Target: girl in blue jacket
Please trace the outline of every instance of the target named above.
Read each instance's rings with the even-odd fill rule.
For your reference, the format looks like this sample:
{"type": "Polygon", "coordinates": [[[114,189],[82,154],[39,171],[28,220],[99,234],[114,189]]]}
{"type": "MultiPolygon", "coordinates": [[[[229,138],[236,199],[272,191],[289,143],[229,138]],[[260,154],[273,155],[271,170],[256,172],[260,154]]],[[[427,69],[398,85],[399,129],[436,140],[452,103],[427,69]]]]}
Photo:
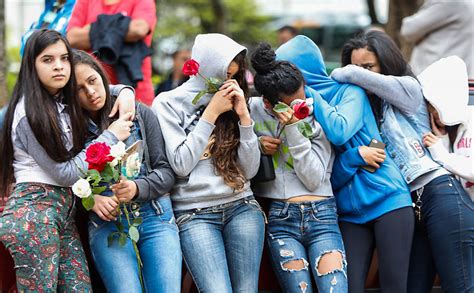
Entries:
{"type": "Polygon", "coordinates": [[[276,51],[278,59],[290,61],[301,70],[306,82],[306,96],[314,98],[314,114],[329,139],[335,146],[337,152],[331,179],[337,202],[341,230],[347,255],[349,292],[362,292],[373,252],[376,246],[379,257],[379,275],[381,288],[385,292],[405,292],[414,222],[409,191],[398,168],[390,157],[385,157],[384,153],[367,147],[372,139],[382,140],[368,99],[363,89],[353,85],[339,83],[330,78],[327,74],[319,48],[308,37],[298,36],[282,46],[276,51]],[[369,164],[376,168],[375,172],[370,172],[361,167],[369,164]]]}

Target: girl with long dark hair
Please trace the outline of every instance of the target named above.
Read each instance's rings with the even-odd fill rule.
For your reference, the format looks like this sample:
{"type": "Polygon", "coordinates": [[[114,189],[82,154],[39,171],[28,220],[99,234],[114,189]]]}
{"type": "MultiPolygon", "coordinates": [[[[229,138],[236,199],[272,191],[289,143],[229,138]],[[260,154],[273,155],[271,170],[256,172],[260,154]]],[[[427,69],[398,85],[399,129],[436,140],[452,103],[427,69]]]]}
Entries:
{"type": "MultiPolygon", "coordinates": [[[[86,121],[76,95],[76,83],[73,64],[70,60],[72,53],[67,40],[58,32],[44,29],[33,33],[26,45],[18,79],[7,112],[0,147],[3,158],[0,171],[0,191],[3,196],[11,192],[0,220],[0,239],[12,255],[15,262],[18,291],[90,291],[90,280],[84,254],[74,221],[76,197],[72,194],[70,186],[80,177],[78,167],[88,168],[82,162],[85,157],[83,149],[87,134],[86,121]]],[[[109,127],[109,131],[97,139],[111,143],[129,136],[129,122],[121,120],[109,127]]]]}
{"type": "Polygon", "coordinates": [[[263,247],[264,227],[264,216],[250,189],[250,180],[258,170],[260,154],[257,139],[247,105],[247,84],[245,78],[245,60],[246,48],[227,37],[220,34],[197,35],[192,51],[192,58],[200,64],[199,71],[200,75],[192,76],[186,83],[171,91],[160,94],[155,99],[152,107],[158,117],[163,131],[168,159],[177,176],[177,181],[171,193],[177,224],[179,228],[184,260],[199,290],[205,292],[257,292],[259,266],[263,247]],[[204,78],[217,78],[225,81],[214,95],[206,94],[195,104],[191,103],[199,91],[207,88],[204,78]]]}
{"type": "MultiPolygon", "coordinates": [[[[334,71],[331,76],[336,80],[358,85],[365,89],[371,100],[371,105],[381,131],[382,138],[387,146],[387,151],[396,163],[409,186],[414,204],[416,222],[409,271],[407,288],[409,292],[427,292],[431,290],[436,270],[440,274],[442,289],[448,292],[471,292],[474,288],[474,265],[472,261],[474,246],[474,205],[458,180],[447,170],[434,160],[423,144],[423,135],[431,131],[429,111],[423,96],[422,87],[412,72],[395,43],[387,34],[377,31],[369,31],[348,41],[344,46],[342,52],[342,68],[334,71]]],[[[353,236],[360,238],[359,234],[353,236]]]]}
{"type": "MultiPolygon", "coordinates": [[[[99,272],[106,287],[109,292],[142,292],[136,255],[131,242],[127,241],[123,248],[116,241],[109,245],[108,238],[111,233],[118,231],[116,226],[118,203],[126,202],[132,220],[140,216],[142,223],[139,227],[140,237],[137,243],[138,249],[143,265],[142,269],[144,288],[150,292],[180,292],[181,274],[181,253],[178,230],[174,220],[171,202],[168,192],[174,184],[174,174],[167,160],[160,126],[157,118],[151,110],[142,104],[137,103],[131,134],[124,142],[127,148],[139,140],[143,141],[144,153],[138,177],[132,180],[122,178],[119,183],[111,186],[113,194],[109,191],[95,196],[95,204],[89,216],[89,241],[95,266],[99,272]]],[[[88,117],[89,141],[98,137],[115,119],[107,117],[114,104],[114,99],[108,90],[109,82],[101,65],[84,51],[74,51],[73,58],[79,93],[79,100],[88,117]]],[[[122,217],[122,224],[125,229],[129,229],[126,217],[122,217]]]]}

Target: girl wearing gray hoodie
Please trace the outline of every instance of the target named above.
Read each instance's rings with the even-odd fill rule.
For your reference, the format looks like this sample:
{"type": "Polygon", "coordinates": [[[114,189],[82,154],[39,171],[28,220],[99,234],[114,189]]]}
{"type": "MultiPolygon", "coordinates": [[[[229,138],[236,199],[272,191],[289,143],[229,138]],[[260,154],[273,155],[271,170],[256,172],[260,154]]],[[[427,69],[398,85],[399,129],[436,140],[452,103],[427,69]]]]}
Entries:
{"type": "Polygon", "coordinates": [[[158,95],[151,106],[160,121],[165,141],[167,155],[172,168],[177,175],[175,187],[170,191],[177,224],[179,228],[184,260],[199,290],[205,292],[257,292],[260,261],[263,247],[264,227],[264,216],[250,189],[250,180],[258,171],[260,152],[247,105],[245,73],[245,62],[246,48],[227,37],[220,34],[197,35],[192,51],[192,58],[199,66],[199,72],[178,88],[158,95]],[[225,80],[214,95],[205,94],[197,102],[193,103],[200,91],[208,89],[207,78],[225,80]]]}

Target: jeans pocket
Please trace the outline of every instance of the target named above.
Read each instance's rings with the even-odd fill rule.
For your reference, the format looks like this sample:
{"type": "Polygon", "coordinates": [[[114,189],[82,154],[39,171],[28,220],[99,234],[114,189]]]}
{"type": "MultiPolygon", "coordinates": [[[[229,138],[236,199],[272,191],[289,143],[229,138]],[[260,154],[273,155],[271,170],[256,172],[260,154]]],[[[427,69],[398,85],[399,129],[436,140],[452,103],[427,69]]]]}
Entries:
{"type": "Polygon", "coordinates": [[[260,205],[257,200],[253,199],[249,199],[251,200],[246,200],[245,203],[252,207],[253,207],[260,211],[262,214],[263,215],[265,224],[268,224],[268,220],[266,215],[260,205]]]}
{"type": "Polygon", "coordinates": [[[290,211],[287,208],[286,212],[283,212],[283,209],[281,208],[270,207],[269,214],[269,221],[273,222],[276,221],[284,221],[289,219],[291,215],[290,211]]]}
{"type": "Polygon", "coordinates": [[[331,205],[327,205],[329,206],[325,206],[318,208],[315,212],[314,209],[311,213],[311,216],[313,220],[317,221],[318,223],[329,224],[337,224],[338,221],[337,208],[331,205]]]}
{"type": "Polygon", "coordinates": [[[461,200],[463,204],[467,206],[471,211],[474,210],[474,203],[467,192],[462,186],[460,182],[456,179],[452,177],[450,177],[450,180],[457,193],[461,200]]]}
{"type": "Polygon", "coordinates": [[[191,221],[195,214],[191,212],[186,212],[182,213],[179,213],[176,218],[176,224],[178,227],[179,228],[183,225],[191,221]]]}
{"type": "Polygon", "coordinates": [[[159,200],[154,200],[150,203],[155,211],[157,217],[158,216],[163,223],[167,223],[173,225],[175,225],[175,219],[172,208],[171,202],[166,202],[162,201],[161,205],[159,200]]]}

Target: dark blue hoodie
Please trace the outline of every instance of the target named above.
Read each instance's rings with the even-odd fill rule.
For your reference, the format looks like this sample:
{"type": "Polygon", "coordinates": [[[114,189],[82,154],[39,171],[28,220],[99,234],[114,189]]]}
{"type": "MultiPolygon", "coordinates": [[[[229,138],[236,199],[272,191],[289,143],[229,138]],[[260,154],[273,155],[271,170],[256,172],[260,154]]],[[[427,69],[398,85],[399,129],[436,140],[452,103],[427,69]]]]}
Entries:
{"type": "Polygon", "coordinates": [[[320,123],[328,138],[335,146],[337,155],[334,164],[331,180],[337,203],[340,220],[355,223],[365,223],[393,210],[412,205],[409,190],[398,168],[389,156],[373,174],[361,168],[365,163],[359,152],[359,146],[368,146],[372,138],[382,141],[370,104],[364,90],[358,86],[338,83],[328,76],[320,50],[315,43],[305,36],[297,36],[280,47],[276,52],[278,60],[286,60],[296,65],[302,72],[306,82],[305,92],[307,96],[314,98],[314,113],[316,120],[320,123]]]}

